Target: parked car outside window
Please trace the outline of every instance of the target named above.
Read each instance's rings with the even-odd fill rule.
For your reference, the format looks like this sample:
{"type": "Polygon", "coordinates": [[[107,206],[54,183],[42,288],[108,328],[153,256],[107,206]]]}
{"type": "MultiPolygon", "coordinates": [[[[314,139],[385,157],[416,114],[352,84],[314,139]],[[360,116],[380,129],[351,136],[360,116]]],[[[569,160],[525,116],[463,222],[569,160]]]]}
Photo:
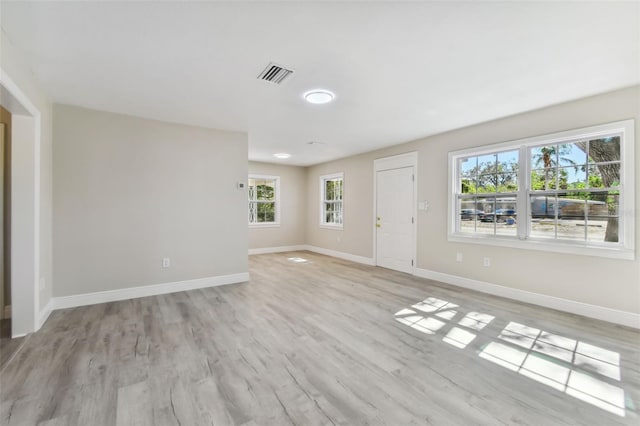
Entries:
{"type": "Polygon", "coordinates": [[[476,209],[461,209],[460,214],[460,219],[463,220],[473,220],[476,218],[474,217],[479,217],[484,214],[484,211],[476,209]]]}
{"type": "Polygon", "coordinates": [[[515,219],[517,214],[515,209],[498,209],[493,213],[485,213],[480,216],[480,221],[485,222],[496,222],[501,223],[505,222],[509,223],[510,222],[515,223],[515,219]]]}

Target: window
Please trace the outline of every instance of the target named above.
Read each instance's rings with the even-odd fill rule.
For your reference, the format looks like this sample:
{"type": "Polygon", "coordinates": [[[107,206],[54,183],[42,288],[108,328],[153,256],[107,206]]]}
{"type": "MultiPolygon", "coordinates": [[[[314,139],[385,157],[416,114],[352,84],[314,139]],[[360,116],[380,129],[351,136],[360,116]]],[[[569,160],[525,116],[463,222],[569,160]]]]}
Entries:
{"type": "Polygon", "coordinates": [[[450,153],[450,202],[449,239],[545,250],[634,259],[634,253],[634,188],[633,165],[634,123],[630,120],[616,123],[450,153]]]}
{"type": "Polygon", "coordinates": [[[279,186],[280,178],[276,176],[250,175],[248,181],[249,214],[248,215],[250,227],[266,227],[279,226],[279,202],[280,190],[279,186]]]}
{"type": "Polygon", "coordinates": [[[336,173],[336,174],[320,176],[320,226],[336,228],[342,228],[343,224],[343,200],[344,182],[343,173],[336,173]]]}

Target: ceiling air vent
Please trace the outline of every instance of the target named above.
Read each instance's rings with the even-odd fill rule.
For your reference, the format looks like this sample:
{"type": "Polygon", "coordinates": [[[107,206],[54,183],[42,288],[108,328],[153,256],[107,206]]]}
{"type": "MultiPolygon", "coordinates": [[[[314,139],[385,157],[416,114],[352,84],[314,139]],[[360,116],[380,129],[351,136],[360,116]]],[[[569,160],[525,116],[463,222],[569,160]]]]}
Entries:
{"type": "Polygon", "coordinates": [[[273,63],[271,63],[258,75],[258,79],[270,82],[277,84],[280,84],[293,73],[293,70],[288,69],[273,63]]]}

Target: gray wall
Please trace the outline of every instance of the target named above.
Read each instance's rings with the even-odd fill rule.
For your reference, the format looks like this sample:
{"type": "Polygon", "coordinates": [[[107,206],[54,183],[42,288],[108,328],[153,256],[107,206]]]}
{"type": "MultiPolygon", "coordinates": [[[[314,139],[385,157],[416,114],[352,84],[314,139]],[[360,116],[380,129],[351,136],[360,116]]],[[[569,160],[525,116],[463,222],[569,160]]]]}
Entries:
{"type": "MultiPolygon", "coordinates": [[[[640,144],[640,85],[614,92],[571,102],[422,139],[389,148],[310,167],[308,171],[307,189],[309,194],[306,239],[310,245],[371,258],[373,254],[373,159],[413,151],[418,151],[418,200],[429,200],[430,210],[418,212],[418,242],[417,267],[428,270],[475,279],[518,289],[640,314],[640,257],[636,255],[636,261],[620,260],[481,245],[455,243],[447,241],[447,211],[448,151],[506,141],[633,118],[636,122],[636,191],[640,186],[640,156],[638,148],[640,144]],[[345,173],[344,231],[321,229],[318,224],[318,180],[320,175],[340,171],[345,173]],[[489,268],[482,267],[482,259],[485,255],[491,257],[493,265],[489,268]],[[455,262],[456,252],[463,252],[464,263],[455,262]]],[[[640,217],[638,205],[640,197],[636,197],[636,247],[640,244],[640,217]]]]}
{"type": "Polygon", "coordinates": [[[237,181],[247,182],[247,134],[179,125],[62,105],[54,105],[54,261],[55,297],[247,272],[247,192],[236,188],[237,181]],[[171,259],[171,268],[161,268],[164,256],[171,259]]]}
{"type": "Polygon", "coordinates": [[[306,168],[258,162],[249,162],[249,174],[271,175],[280,177],[280,226],[265,228],[249,228],[249,249],[253,249],[299,245],[305,244],[306,206],[307,191],[306,182],[306,168]]]}

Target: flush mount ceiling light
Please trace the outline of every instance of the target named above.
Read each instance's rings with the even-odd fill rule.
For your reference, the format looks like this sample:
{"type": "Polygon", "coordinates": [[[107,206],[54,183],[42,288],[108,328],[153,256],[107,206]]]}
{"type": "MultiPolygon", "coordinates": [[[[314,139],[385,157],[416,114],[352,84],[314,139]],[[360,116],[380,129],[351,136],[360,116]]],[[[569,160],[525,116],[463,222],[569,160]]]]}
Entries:
{"type": "Polygon", "coordinates": [[[335,94],[327,90],[321,89],[316,89],[309,91],[304,94],[304,99],[308,102],[314,104],[325,104],[331,102],[335,98],[335,94]]]}
{"type": "Polygon", "coordinates": [[[279,159],[287,159],[291,157],[291,155],[287,153],[277,153],[273,155],[273,156],[279,159]]]}

